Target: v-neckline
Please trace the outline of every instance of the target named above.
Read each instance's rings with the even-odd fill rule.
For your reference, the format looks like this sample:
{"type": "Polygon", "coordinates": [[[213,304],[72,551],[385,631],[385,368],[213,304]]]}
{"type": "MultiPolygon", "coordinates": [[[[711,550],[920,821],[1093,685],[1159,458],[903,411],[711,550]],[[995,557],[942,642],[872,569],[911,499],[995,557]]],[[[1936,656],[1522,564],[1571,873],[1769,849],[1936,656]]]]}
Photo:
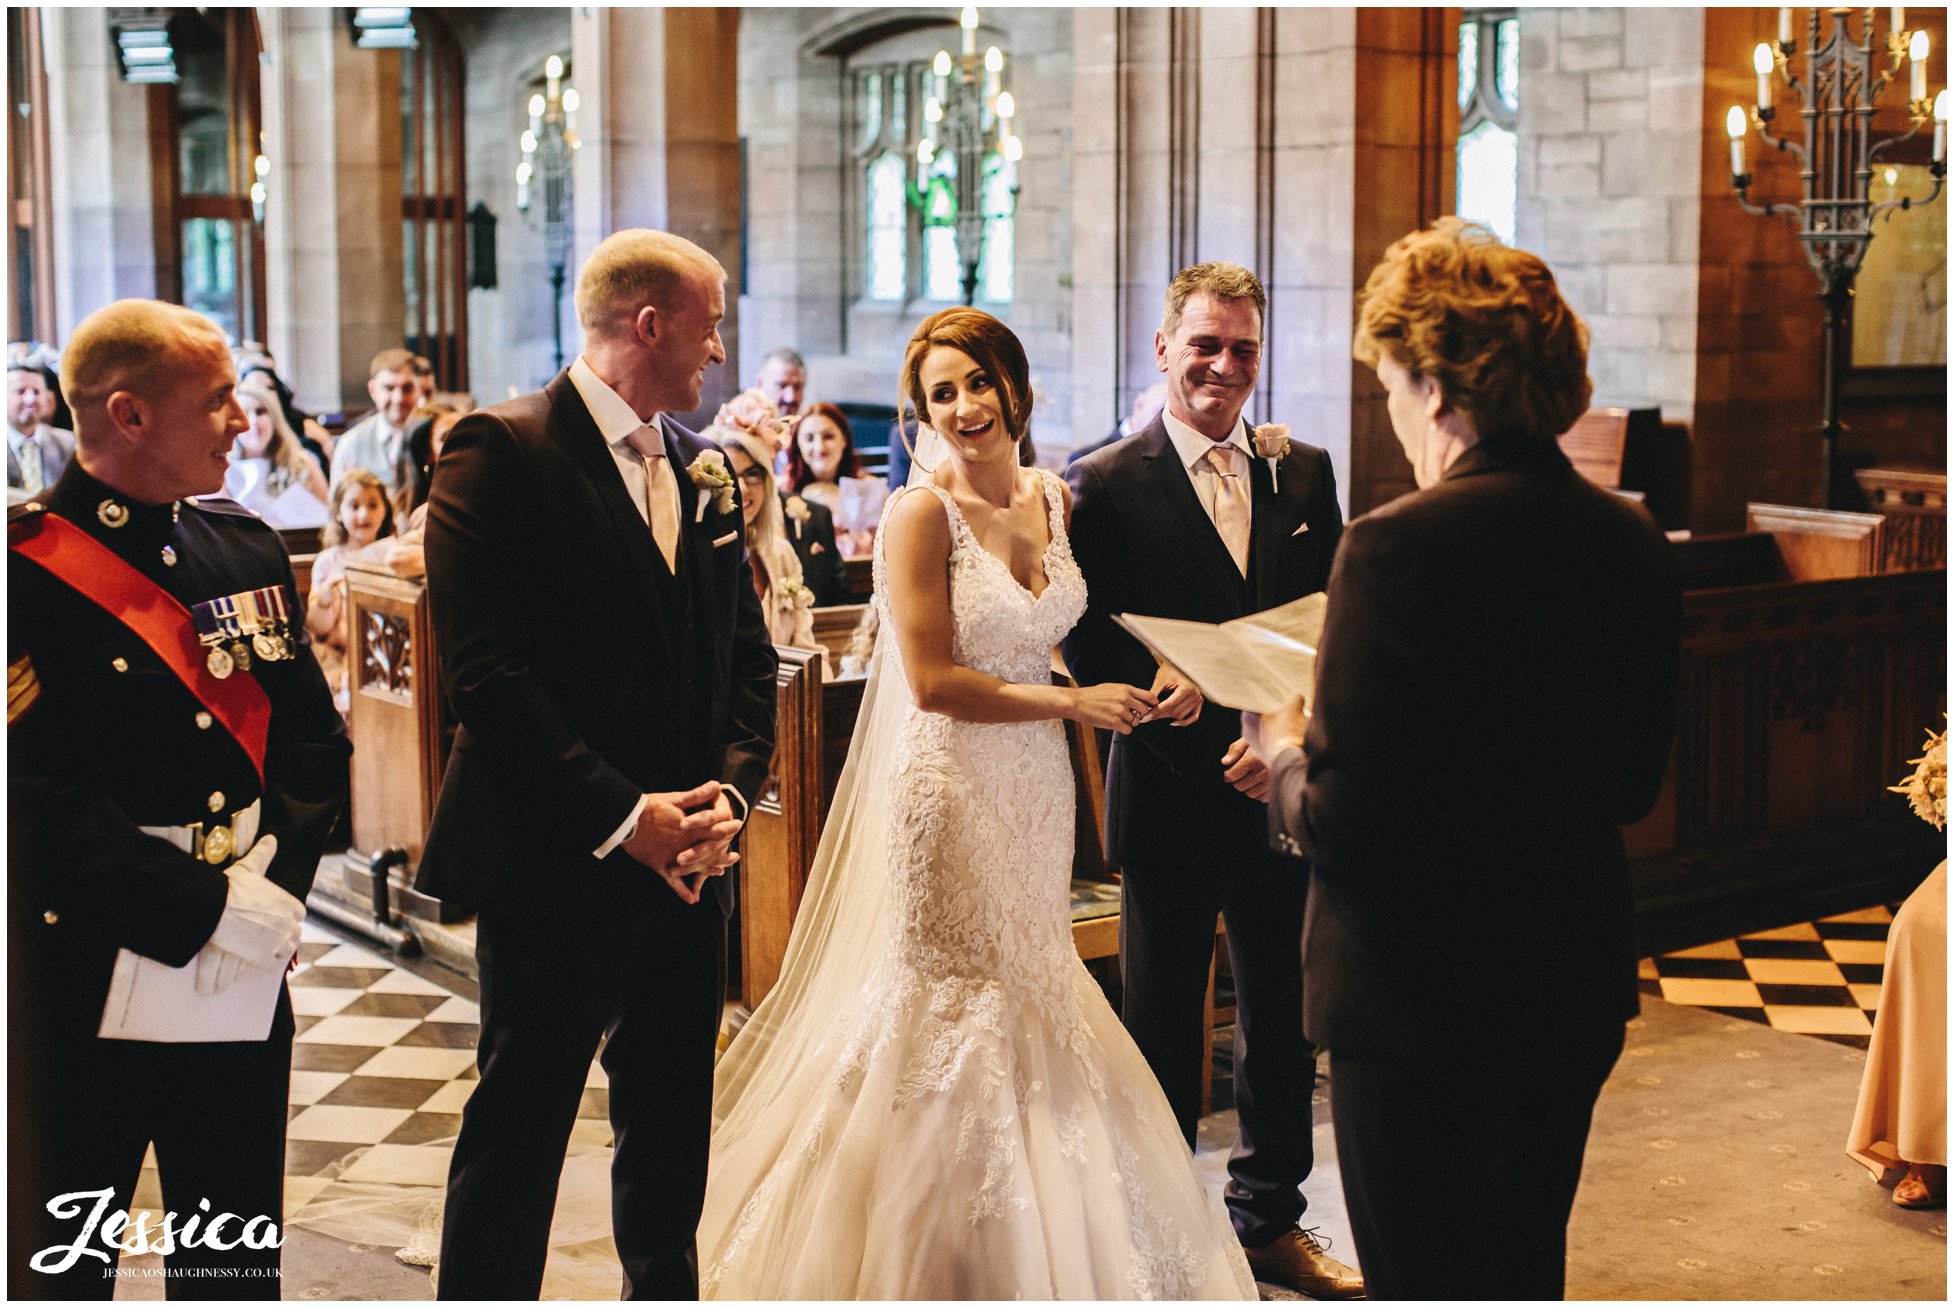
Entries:
{"type": "Polygon", "coordinates": [[[1044,503],[1048,540],[1039,557],[1039,566],[1045,580],[1044,588],[1034,593],[1028,585],[1018,579],[1007,561],[984,547],[952,492],[940,486],[931,486],[946,497],[974,548],[999,566],[1010,581],[1036,605],[1051,589],[1050,555],[1057,543],[1058,533],[1052,526],[1052,506],[1048,487],[1041,478],[1039,482],[1039,494],[1044,503]]]}

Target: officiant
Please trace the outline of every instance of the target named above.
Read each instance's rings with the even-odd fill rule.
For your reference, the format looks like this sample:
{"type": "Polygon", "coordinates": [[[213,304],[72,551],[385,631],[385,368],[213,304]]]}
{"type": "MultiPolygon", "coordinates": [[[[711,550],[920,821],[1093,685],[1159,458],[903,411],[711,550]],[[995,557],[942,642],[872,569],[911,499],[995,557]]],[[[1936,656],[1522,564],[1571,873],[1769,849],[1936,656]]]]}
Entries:
{"type": "Polygon", "coordinates": [[[76,415],[77,458],[44,498],[10,513],[9,793],[31,837],[14,850],[10,891],[11,1147],[32,1159],[10,1222],[9,1292],[18,1297],[112,1297],[116,1248],[88,1220],[127,1209],[151,1143],[178,1238],[166,1261],[173,1296],[279,1298],[279,1249],[264,1246],[282,1218],[283,1157],[293,1018],[284,984],[323,840],[347,797],[349,744],[308,644],[292,568],[278,535],[255,515],[212,494],[222,485],[231,443],[246,427],[222,330],[198,313],[153,301],[122,300],[84,319],[64,355],[63,385],[76,415]],[[143,1014],[150,981],[177,997],[165,1012],[143,1014]],[[261,993],[263,1011],[246,1013],[248,1033],[212,1014],[254,1007],[261,993]],[[191,1217],[223,1248],[182,1237],[191,1217]]]}

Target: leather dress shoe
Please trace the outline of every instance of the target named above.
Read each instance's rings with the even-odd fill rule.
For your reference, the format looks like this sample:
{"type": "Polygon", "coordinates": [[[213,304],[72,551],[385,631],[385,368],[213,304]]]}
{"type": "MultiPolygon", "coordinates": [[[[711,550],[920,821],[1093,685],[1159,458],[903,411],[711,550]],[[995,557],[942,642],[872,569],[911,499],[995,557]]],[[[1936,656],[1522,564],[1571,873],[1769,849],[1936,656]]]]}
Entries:
{"type": "Polygon", "coordinates": [[[1365,1296],[1365,1285],[1359,1272],[1329,1255],[1312,1230],[1292,1229],[1269,1244],[1258,1248],[1243,1247],[1255,1279],[1291,1288],[1313,1299],[1336,1300],[1359,1298],[1365,1296]]]}

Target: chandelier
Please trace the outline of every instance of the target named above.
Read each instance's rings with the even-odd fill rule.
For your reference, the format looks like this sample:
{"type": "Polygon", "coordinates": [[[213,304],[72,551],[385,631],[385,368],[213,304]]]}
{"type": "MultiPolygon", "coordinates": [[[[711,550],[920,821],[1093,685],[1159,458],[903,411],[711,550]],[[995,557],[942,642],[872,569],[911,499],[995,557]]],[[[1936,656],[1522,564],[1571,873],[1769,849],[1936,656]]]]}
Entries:
{"type": "MultiPolygon", "coordinates": [[[[938,50],[925,83],[923,138],[915,146],[918,183],[911,189],[910,200],[923,214],[926,224],[954,211],[954,229],[964,305],[974,302],[983,248],[986,217],[1006,217],[1011,210],[987,215],[984,208],[984,166],[994,153],[1013,166],[1022,156],[1022,141],[1017,131],[1015,98],[1004,86],[1005,56],[995,44],[979,55],[975,46],[979,19],[975,6],[965,6],[960,13],[961,52],[953,57],[948,50],[938,50]],[[954,183],[929,175],[939,156],[947,154],[954,164],[954,183]]],[[[1011,186],[1009,203],[1015,204],[1016,186],[1011,186]]]]}
{"type": "Polygon", "coordinates": [[[555,368],[560,371],[563,361],[561,298],[567,275],[572,229],[571,156],[581,143],[577,136],[575,117],[580,104],[577,90],[564,82],[565,65],[561,57],[551,54],[545,64],[544,91],[532,94],[527,102],[528,125],[520,136],[521,161],[516,168],[517,209],[527,215],[531,208],[533,188],[540,188],[546,252],[551,271],[555,368]]]}

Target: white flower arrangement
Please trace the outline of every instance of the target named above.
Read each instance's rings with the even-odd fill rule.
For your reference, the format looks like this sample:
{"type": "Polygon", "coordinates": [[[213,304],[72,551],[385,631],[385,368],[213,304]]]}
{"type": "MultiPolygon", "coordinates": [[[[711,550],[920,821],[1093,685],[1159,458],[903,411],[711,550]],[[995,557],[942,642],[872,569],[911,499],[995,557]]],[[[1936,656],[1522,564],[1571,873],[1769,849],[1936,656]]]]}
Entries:
{"type": "Polygon", "coordinates": [[[731,512],[734,507],[734,479],[724,454],[716,449],[709,449],[700,453],[686,471],[694,484],[707,494],[700,497],[694,523],[703,521],[709,500],[715,512],[723,514],[731,512]]]}
{"type": "Polygon", "coordinates": [[[815,596],[811,589],[800,583],[788,582],[783,584],[782,590],[789,603],[796,609],[812,609],[815,605],[815,596]]]}
{"type": "Polygon", "coordinates": [[[1892,792],[1906,795],[1915,814],[1932,824],[1938,830],[1944,829],[1946,821],[1946,732],[1928,732],[1923,757],[1908,761],[1917,765],[1914,773],[1899,785],[1887,788],[1892,792]]]}
{"type": "Polygon", "coordinates": [[[804,525],[811,516],[808,506],[800,495],[788,496],[784,506],[785,515],[793,524],[795,537],[798,541],[802,537],[804,525]]]}
{"type": "Polygon", "coordinates": [[[1278,484],[1278,464],[1288,454],[1290,429],[1286,424],[1272,423],[1254,426],[1251,430],[1251,442],[1257,455],[1268,463],[1273,484],[1278,484]]]}

